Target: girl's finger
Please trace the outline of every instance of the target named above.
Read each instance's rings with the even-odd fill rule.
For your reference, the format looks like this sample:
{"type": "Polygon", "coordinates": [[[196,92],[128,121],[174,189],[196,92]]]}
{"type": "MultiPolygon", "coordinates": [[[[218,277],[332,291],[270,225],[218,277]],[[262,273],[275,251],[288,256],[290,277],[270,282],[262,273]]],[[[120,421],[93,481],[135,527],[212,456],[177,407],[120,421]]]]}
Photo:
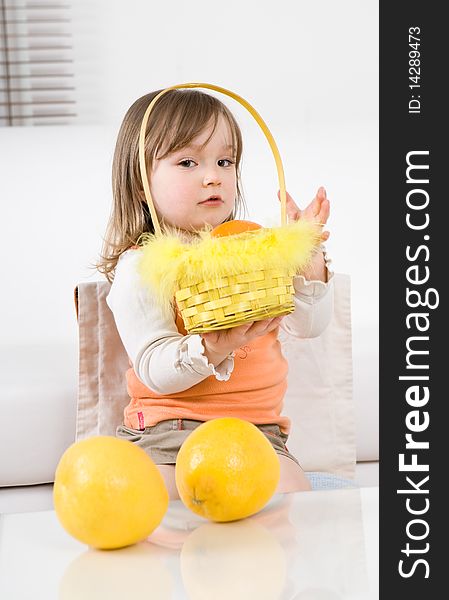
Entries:
{"type": "Polygon", "coordinates": [[[244,324],[233,329],[237,329],[238,331],[241,335],[245,335],[255,324],[255,322],[247,322],[249,323],[244,323],[244,324]]]}
{"type": "Polygon", "coordinates": [[[269,319],[265,319],[254,323],[253,333],[255,333],[259,335],[263,335],[268,330],[272,323],[274,319],[275,318],[271,318],[269,319]]]}
{"type": "Polygon", "coordinates": [[[318,217],[320,223],[325,224],[327,221],[329,217],[330,211],[330,204],[328,199],[324,199],[321,205],[318,217]]]}
{"type": "Polygon", "coordinates": [[[330,236],[330,232],[328,231],[322,232],[321,239],[323,242],[328,240],[330,236]]]}
{"type": "Polygon", "coordinates": [[[272,329],[276,327],[282,319],[282,316],[278,317],[275,317],[269,320],[269,322],[267,325],[266,329],[272,329]]]}
{"type": "Polygon", "coordinates": [[[300,210],[298,206],[296,204],[291,195],[286,191],[286,194],[287,202],[290,203],[291,207],[298,211],[300,210]]]}
{"type": "Polygon", "coordinates": [[[322,186],[320,186],[317,192],[317,197],[320,197],[321,199],[325,199],[327,198],[327,194],[325,188],[322,186]]]}
{"type": "Polygon", "coordinates": [[[218,334],[217,334],[213,332],[208,332],[210,333],[202,333],[201,336],[204,340],[205,341],[207,341],[212,344],[216,344],[218,341],[218,334]]]}
{"type": "Polygon", "coordinates": [[[245,330],[247,331],[242,332],[243,335],[250,334],[254,334],[252,333],[259,331],[257,330],[261,328],[261,323],[263,323],[263,321],[253,321],[255,322],[251,322],[249,327],[245,330]]]}
{"type": "Polygon", "coordinates": [[[279,316],[274,319],[273,320],[270,326],[271,329],[273,329],[277,327],[279,325],[283,318],[283,316],[279,316]]]}
{"type": "MultiPolygon", "coordinates": [[[[286,204],[287,214],[290,220],[294,220],[295,221],[299,219],[300,217],[301,212],[299,208],[296,204],[293,199],[287,191],[286,192],[286,204]]],[[[280,201],[280,191],[279,189],[277,196],[278,194],[278,198],[280,201]]]]}
{"type": "Polygon", "coordinates": [[[288,215],[290,219],[295,221],[299,219],[301,214],[301,211],[293,199],[288,192],[286,192],[287,202],[287,209],[288,215]]]}
{"type": "Polygon", "coordinates": [[[319,215],[321,210],[321,206],[324,199],[320,191],[323,188],[319,188],[315,196],[311,201],[307,207],[305,211],[309,214],[315,219],[319,220],[319,215]]]}
{"type": "Polygon", "coordinates": [[[270,326],[274,318],[267,318],[269,319],[265,319],[258,322],[257,325],[258,325],[260,329],[265,329],[270,326]]]}
{"type": "Polygon", "coordinates": [[[322,209],[323,203],[325,203],[327,198],[326,189],[322,186],[320,186],[317,191],[317,193],[313,201],[312,200],[312,205],[314,216],[320,220],[322,209]]]}

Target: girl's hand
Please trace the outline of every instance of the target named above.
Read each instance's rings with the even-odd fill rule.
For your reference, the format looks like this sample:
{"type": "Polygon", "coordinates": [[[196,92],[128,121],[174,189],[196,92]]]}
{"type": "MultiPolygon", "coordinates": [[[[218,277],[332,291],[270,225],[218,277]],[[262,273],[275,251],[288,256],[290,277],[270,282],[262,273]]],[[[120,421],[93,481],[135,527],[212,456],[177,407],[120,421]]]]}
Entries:
{"type": "Polygon", "coordinates": [[[222,362],[226,356],[240,347],[246,345],[255,338],[265,335],[276,328],[279,324],[283,317],[281,316],[274,318],[266,319],[259,321],[246,323],[240,326],[214,332],[209,332],[201,334],[206,351],[205,353],[209,360],[216,366],[222,362]]]}
{"type": "MultiPolygon", "coordinates": [[[[330,204],[325,191],[324,187],[320,187],[315,197],[303,211],[296,204],[291,196],[286,192],[287,203],[286,204],[287,214],[290,221],[296,221],[300,219],[304,219],[325,225],[329,217],[330,209],[330,204]]],[[[324,242],[328,240],[330,235],[330,231],[323,231],[321,237],[321,241],[324,242]]],[[[278,198],[280,201],[280,191],[278,191],[278,198]]]]}
{"type": "MultiPolygon", "coordinates": [[[[324,187],[320,187],[315,197],[304,210],[299,209],[291,196],[286,192],[287,201],[286,205],[288,217],[290,221],[296,221],[300,219],[304,219],[318,223],[324,227],[328,219],[330,211],[330,206],[324,187]]],[[[328,282],[328,273],[323,254],[321,251],[314,255],[308,268],[301,273],[297,273],[304,275],[307,280],[319,280],[324,282],[328,282]]],[[[324,242],[328,240],[330,235],[330,231],[322,231],[321,237],[321,241],[324,242]]],[[[280,190],[277,195],[280,201],[280,190]]]]}

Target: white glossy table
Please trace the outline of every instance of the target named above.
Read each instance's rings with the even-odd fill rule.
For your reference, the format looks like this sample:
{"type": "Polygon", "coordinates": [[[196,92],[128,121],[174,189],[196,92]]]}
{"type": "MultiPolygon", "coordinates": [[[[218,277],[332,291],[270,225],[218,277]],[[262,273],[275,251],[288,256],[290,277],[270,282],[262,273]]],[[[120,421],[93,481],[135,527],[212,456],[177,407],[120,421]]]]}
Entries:
{"type": "Polygon", "coordinates": [[[150,540],[125,549],[110,551],[95,551],[71,538],[60,525],[53,510],[0,515],[0,597],[10,600],[34,599],[89,600],[125,600],[130,597],[157,600],[297,600],[378,599],[378,487],[368,488],[319,491],[275,496],[259,515],[238,522],[223,524],[210,523],[196,516],[185,508],[180,501],[172,502],[162,524],[151,536],[150,540]]]}

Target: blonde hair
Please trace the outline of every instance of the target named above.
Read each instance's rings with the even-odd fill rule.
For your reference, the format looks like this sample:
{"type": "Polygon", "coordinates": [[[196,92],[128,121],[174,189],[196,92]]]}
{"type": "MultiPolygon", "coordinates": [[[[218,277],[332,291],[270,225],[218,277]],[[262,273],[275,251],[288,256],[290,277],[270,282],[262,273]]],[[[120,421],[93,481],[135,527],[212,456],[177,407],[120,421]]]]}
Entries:
{"type": "MultiPolygon", "coordinates": [[[[143,186],[140,173],[138,144],[140,128],[146,109],[160,90],[146,94],[133,103],[126,114],[119,131],[113,159],[112,174],[113,204],[103,243],[100,259],[94,267],[108,279],[109,283],[113,281],[117,263],[121,254],[132,246],[138,244],[143,233],[155,233],[149,209],[143,193],[143,186]]],[[[240,164],[242,152],[242,135],[236,120],[228,108],[215,97],[197,90],[170,90],[156,102],[149,118],[145,139],[145,152],[147,164],[147,172],[151,173],[154,158],[160,159],[186,146],[213,121],[213,129],[205,145],[215,131],[220,116],[223,116],[229,126],[235,151],[235,155],[237,179],[235,209],[225,221],[234,220],[243,209],[246,213],[246,206],[240,183],[240,164]]]]}

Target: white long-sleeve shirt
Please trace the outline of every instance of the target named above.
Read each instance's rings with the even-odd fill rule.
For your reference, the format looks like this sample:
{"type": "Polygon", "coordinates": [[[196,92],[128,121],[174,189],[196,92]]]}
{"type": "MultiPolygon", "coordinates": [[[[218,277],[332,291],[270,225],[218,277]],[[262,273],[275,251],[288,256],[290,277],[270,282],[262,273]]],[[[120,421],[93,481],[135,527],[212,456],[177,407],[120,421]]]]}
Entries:
{"type": "MultiPolygon", "coordinates": [[[[217,367],[208,362],[200,333],[184,335],[178,332],[175,320],[165,316],[148,289],[142,282],[136,268],[141,255],[140,250],[128,250],[122,254],[118,262],[114,280],[107,298],[107,303],[113,313],[119,334],[138,378],[143,384],[158,394],[171,394],[188,389],[212,375],[221,381],[227,381],[232,375],[235,353],[231,353],[217,367]]],[[[328,270],[328,282],[316,281],[308,281],[302,276],[293,277],[295,310],[282,319],[280,327],[290,334],[300,338],[316,337],[322,333],[331,319],[333,308],[333,274],[328,270]]],[[[330,260],[325,255],[326,265],[330,265],[330,260]]]]}

